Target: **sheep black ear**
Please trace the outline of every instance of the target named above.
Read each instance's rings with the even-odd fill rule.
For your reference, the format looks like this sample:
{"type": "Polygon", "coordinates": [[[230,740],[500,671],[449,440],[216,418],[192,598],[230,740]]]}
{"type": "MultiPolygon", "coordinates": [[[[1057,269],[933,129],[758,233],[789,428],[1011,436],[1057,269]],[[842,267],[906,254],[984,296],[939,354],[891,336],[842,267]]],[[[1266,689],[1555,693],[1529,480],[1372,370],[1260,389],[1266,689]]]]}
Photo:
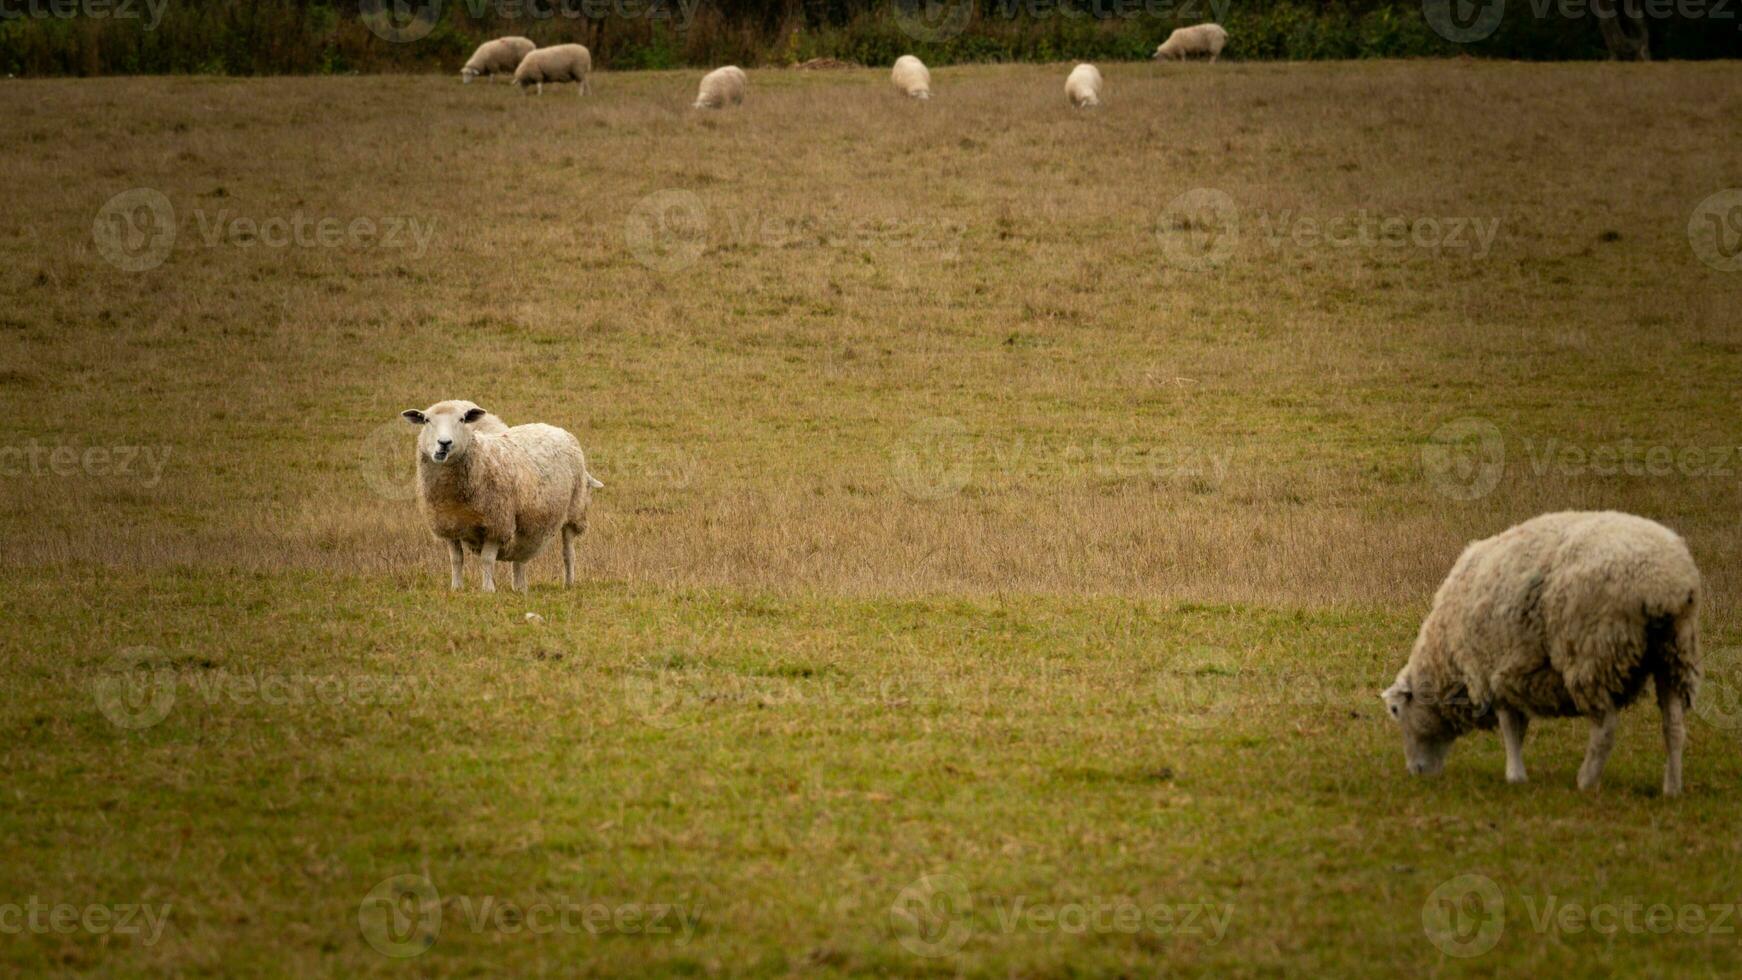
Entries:
{"type": "Polygon", "coordinates": [[[413,409],[402,412],[401,416],[410,423],[416,425],[421,425],[427,423],[428,419],[426,415],[421,411],[413,409]]]}
{"type": "Polygon", "coordinates": [[[467,423],[473,423],[478,421],[484,417],[487,413],[484,409],[475,407],[466,412],[462,420],[467,423]]]}

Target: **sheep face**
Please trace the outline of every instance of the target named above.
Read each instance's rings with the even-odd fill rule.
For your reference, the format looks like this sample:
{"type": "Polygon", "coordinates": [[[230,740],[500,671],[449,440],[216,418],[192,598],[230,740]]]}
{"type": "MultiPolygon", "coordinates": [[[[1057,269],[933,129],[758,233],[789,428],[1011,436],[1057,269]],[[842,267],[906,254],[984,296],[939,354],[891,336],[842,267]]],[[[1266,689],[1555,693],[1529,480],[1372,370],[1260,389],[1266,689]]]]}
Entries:
{"type": "Polygon", "coordinates": [[[470,447],[473,439],[472,424],[484,419],[488,413],[474,403],[462,401],[444,401],[424,410],[407,410],[401,414],[410,423],[419,427],[418,444],[419,455],[438,465],[463,456],[470,447]]]}
{"type": "Polygon", "coordinates": [[[1450,748],[1459,732],[1441,713],[1431,698],[1417,697],[1406,666],[1399,674],[1394,684],[1380,695],[1390,715],[1403,732],[1407,769],[1412,775],[1434,776],[1442,770],[1450,748]]]}
{"type": "Polygon", "coordinates": [[[481,73],[470,67],[466,67],[460,72],[463,84],[468,84],[481,73]]]}

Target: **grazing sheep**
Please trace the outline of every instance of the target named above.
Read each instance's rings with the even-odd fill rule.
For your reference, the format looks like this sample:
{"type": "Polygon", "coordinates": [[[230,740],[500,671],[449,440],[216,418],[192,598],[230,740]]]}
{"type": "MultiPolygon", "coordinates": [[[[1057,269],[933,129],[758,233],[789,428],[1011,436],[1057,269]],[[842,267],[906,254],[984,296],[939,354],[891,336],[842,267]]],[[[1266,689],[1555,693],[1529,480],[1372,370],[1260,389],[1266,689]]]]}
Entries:
{"type": "Polygon", "coordinates": [[[1667,756],[1663,785],[1665,796],[1681,792],[1685,710],[1691,707],[1700,672],[1697,640],[1700,575],[1681,537],[1655,522],[1618,512],[1564,512],[1539,516],[1467,547],[1438,591],[1408,661],[1382,698],[1403,731],[1408,771],[1429,776],[1440,771],[1453,740],[1472,729],[1499,727],[1505,744],[1507,781],[1523,782],[1522,743],[1530,717],[1590,717],[1593,729],[1577,783],[1582,790],[1596,788],[1612,743],[1618,715],[1652,679],[1661,716],[1667,756]]]}
{"type": "Polygon", "coordinates": [[[1079,108],[1089,108],[1101,106],[1102,75],[1094,65],[1085,63],[1077,66],[1068,76],[1065,86],[1066,95],[1072,106],[1079,108]]]}
{"type": "Polygon", "coordinates": [[[494,562],[499,559],[512,562],[514,589],[526,591],[525,564],[536,556],[554,533],[561,532],[565,587],[574,584],[574,539],[584,531],[592,490],[604,486],[587,472],[584,456],[575,437],[563,429],[538,423],[509,427],[473,402],[449,400],[422,410],[406,410],[401,416],[420,428],[417,445],[419,503],[434,535],[450,545],[452,590],[463,588],[464,549],[480,554],[483,592],[494,592],[494,562]]]}
{"type": "Polygon", "coordinates": [[[1227,31],[1218,24],[1207,23],[1174,30],[1164,42],[1158,46],[1154,55],[1154,60],[1184,60],[1193,56],[1207,56],[1212,63],[1218,59],[1227,42],[1227,31]]]}
{"type": "Polygon", "coordinates": [[[469,84],[476,76],[487,75],[493,78],[500,74],[513,75],[524,56],[536,48],[534,42],[524,37],[510,36],[487,41],[480,45],[461,70],[462,82],[469,84]]]}
{"type": "Polygon", "coordinates": [[[904,95],[921,100],[929,100],[931,96],[931,83],[929,71],[917,57],[910,55],[903,55],[895,61],[891,75],[892,82],[904,95]]]}
{"type": "Polygon", "coordinates": [[[589,90],[588,76],[591,70],[591,60],[589,50],[580,44],[564,44],[535,50],[525,55],[514,73],[514,82],[522,88],[535,84],[541,96],[543,83],[559,83],[572,81],[577,83],[577,95],[585,95],[589,90]]]}
{"type": "Polygon", "coordinates": [[[735,66],[724,66],[709,73],[701,80],[697,98],[692,107],[699,109],[719,109],[728,104],[737,105],[743,102],[748,78],[741,69],[735,66]]]}

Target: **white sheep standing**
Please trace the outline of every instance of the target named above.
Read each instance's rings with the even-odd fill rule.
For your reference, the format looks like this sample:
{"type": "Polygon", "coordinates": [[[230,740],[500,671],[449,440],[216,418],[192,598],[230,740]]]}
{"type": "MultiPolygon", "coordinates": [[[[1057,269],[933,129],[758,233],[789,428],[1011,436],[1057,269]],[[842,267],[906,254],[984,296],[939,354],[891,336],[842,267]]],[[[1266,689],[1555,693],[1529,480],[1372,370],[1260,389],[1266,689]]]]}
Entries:
{"type": "Polygon", "coordinates": [[[487,41],[480,45],[461,70],[462,82],[469,84],[475,77],[489,76],[494,80],[497,75],[504,74],[513,75],[524,56],[537,46],[528,38],[517,36],[507,36],[487,41]]]}
{"type": "Polygon", "coordinates": [[[1499,727],[1505,745],[1507,781],[1524,782],[1522,743],[1531,717],[1588,717],[1593,727],[1577,784],[1583,790],[1596,788],[1613,741],[1618,715],[1652,679],[1661,715],[1666,754],[1663,789],[1666,796],[1681,792],[1685,710],[1690,709],[1699,678],[1698,627],[1700,575],[1681,537],[1658,523],[1619,512],[1566,512],[1541,515],[1467,547],[1436,594],[1407,663],[1381,697],[1404,734],[1407,767],[1412,774],[1439,773],[1453,740],[1473,729],[1499,727]]]}
{"type": "Polygon", "coordinates": [[[737,66],[724,66],[709,73],[701,80],[697,98],[693,104],[695,109],[720,109],[729,104],[737,105],[743,102],[747,85],[747,75],[737,66]]]}
{"type": "Polygon", "coordinates": [[[1100,106],[1103,81],[1101,74],[1093,64],[1083,63],[1075,67],[1066,80],[1065,91],[1071,105],[1078,108],[1091,108],[1100,106]]]}
{"type": "Polygon", "coordinates": [[[1158,47],[1153,57],[1157,60],[1183,60],[1193,56],[1207,56],[1211,62],[1216,61],[1227,43],[1228,33],[1220,24],[1207,23],[1176,29],[1158,47]]]}
{"type": "Polygon", "coordinates": [[[577,82],[577,96],[589,93],[588,76],[591,70],[591,58],[588,49],[578,44],[564,44],[545,48],[539,48],[525,55],[514,73],[514,82],[524,90],[529,85],[537,85],[537,94],[541,95],[543,83],[577,82]]]}
{"type": "Polygon", "coordinates": [[[917,57],[910,55],[903,55],[896,60],[892,68],[891,79],[896,88],[909,97],[920,100],[928,100],[932,97],[930,71],[917,57]]]}
{"type": "Polygon", "coordinates": [[[452,590],[462,589],[465,548],[481,556],[483,592],[494,592],[494,563],[499,559],[512,562],[514,590],[526,591],[525,566],[560,529],[565,588],[574,581],[574,541],[585,529],[591,492],[604,486],[588,473],[583,453],[573,434],[542,422],[510,427],[470,401],[447,400],[423,410],[406,410],[401,416],[419,428],[417,444],[418,495],[420,507],[434,535],[450,545],[452,590]]]}

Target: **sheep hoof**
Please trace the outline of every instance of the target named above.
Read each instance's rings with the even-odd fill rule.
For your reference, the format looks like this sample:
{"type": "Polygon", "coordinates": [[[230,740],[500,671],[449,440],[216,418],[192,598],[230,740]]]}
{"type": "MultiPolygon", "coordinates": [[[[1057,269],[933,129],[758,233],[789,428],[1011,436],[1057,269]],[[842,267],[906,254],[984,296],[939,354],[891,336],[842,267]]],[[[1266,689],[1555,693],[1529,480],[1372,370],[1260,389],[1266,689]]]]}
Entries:
{"type": "Polygon", "coordinates": [[[1506,782],[1510,784],[1521,784],[1527,782],[1527,776],[1523,773],[1509,773],[1506,777],[1506,782]]]}

